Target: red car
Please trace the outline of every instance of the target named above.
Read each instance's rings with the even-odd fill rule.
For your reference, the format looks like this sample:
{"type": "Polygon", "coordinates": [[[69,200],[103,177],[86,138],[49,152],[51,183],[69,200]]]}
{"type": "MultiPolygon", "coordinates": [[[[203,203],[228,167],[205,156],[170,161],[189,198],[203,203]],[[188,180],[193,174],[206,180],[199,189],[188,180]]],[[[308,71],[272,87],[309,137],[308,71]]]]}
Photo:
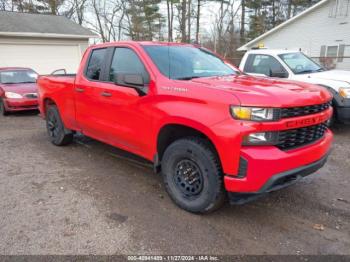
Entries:
{"type": "Polygon", "coordinates": [[[77,75],[43,76],[38,78],[40,112],[46,120],[48,134],[52,143],[59,146],[72,142],[74,132],[78,131],[88,136],[136,154],[152,162],[155,170],[162,174],[165,188],[175,203],[187,211],[198,213],[205,213],[218,209],[227,195],[232,203],[239,204],[252,200],[267,193],[293,184],[301,178],[315,172],[326,163],[333,136],[326,123],[332,114],[331,95],[325,88],[305,83],[251,77],[228,65],[215,54],[203,48],[185,44],[145,42],[117,42],[88,47],[77,75]]]}
{"type": "Polygon", "coordinates": [[[36,81],[38,74],[33,70],[28,68],[13,67],[9,68],[0,68],[0,114],[5,115],[11,112],[29,110],[34,110],[38,109],[38,103],[37,86],[36,81]]]}

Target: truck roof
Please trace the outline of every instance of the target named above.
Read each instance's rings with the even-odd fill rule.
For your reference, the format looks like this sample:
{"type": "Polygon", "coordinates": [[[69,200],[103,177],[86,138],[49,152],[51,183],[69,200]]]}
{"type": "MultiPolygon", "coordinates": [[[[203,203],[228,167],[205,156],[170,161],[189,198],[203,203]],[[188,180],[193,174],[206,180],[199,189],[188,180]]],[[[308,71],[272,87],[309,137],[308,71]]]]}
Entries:
{"type": "Polygon", "coordinates": [[[295,50],[279,49],[253,49],[248,51],[247,52],[247,53],[254,54],[269,54],[276,55],[289,53],[300,52],[299,50],[295,50]]]}
{"type": "Polygon", "coordinates": [[[92,47],[105,47],[112,46],[116,44],[123,44],[136,45],[140,45],[144,46],[149,45],[170,46],[168,45],[175,46],[191,46],[195,47],[199,45],[184,43],[170,42],[152,41],[119,41],[117,42],[111,42],[93,45],[92,47]]]}

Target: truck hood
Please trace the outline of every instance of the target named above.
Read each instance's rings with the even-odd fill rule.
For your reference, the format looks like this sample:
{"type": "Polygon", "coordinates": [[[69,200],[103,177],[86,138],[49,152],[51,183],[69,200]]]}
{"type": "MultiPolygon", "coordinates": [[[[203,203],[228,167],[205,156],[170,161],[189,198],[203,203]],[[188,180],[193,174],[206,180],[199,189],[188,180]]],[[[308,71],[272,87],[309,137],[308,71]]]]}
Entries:
{"type": "Polygon", "coordinates": [[[0,89],[1,89],[5,92],[12,92],[17,93],[22,95],[28,93],[36,93],[37,91],[37,84],[35,83],[22,83],[20,84],[0,84],[0,89]]]}
{"type": "Polygon", "coordinates": [[[277,107],[294,107],[311,105],[324,103],[331,100],[331,94],[325,88],[310,84],[301,82],[280,80],[266,78],[254,77],[246,75],[241,75],[237,76],[217,77],[192,79],[192,81],[206,86],[210,88],[225,90],[235,95],[243,106],[277,107]]]}
{"type": "Polygon", "coordinates": [[[320,72],[309,74],[301,75],[297,75],[295,76],[295,80],[304,81],[310,83],[318,84],[328,86],[336,90],[337,92],[340,87],[350,87],[350,73],[349,71],[337,70],[330,70],[328,71],[320,72]]]}
{"type": "Polygon", "coordinates": [[[310,78],[324,79],[328,80],[341,81],[345,82],[350,83],[350,73],[349,71],[339,70],[331,70],[327,71],[310,74],[309,75],[310,78]]]}

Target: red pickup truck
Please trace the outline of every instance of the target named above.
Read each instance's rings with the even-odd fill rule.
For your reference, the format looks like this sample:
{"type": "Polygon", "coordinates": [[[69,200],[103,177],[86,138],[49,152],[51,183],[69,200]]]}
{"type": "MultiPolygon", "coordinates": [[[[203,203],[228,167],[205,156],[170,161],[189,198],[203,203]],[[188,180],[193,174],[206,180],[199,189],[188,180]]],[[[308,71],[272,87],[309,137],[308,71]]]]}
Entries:
{"type": "Polygon", "coordinates": [[[119,42],[91,46],[86,52],[76,75],[41,76],[38,81],[39,89],[39,105],[41,114],[46,120],[48,133],[52,143],[59,146],[71,143],[75,131],[138,155],[154,163],[154,169],[162,174],[166,190],[177,205],[190,212],[205,213],[217,209],[228,196],[231,203],[242,204],[270,192],[287,186],[316,171],[325,164],[332,141],[332,134],[325,124],[332,114],[331,99],[329,92],[321,87],[309,84],[248,76],[231,66],[207,49],[187,44],[148,42],[119,42]]]}

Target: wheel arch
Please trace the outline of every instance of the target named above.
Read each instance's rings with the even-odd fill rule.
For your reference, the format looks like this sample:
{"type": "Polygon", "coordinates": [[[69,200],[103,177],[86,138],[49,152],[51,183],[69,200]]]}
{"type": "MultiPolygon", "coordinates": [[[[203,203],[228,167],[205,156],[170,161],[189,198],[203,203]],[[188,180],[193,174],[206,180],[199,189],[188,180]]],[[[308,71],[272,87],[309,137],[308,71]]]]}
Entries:
{"type": "Polygon", "coordinates": [[[45,117],[47,110],[48,106],[51,105],[56,105],[57,107],[57,103],[50,97],[47,97],[43,99],[42,109],[42,113],[45,117]]]}
{"type": "Polygon", "coordinates": [[[207,128],[198,123],[192,123],[192,124],[177,122],[172,123],[168,123],[163,125],[159,130],[157,137],[156,149],[157,151],[154,162],[155,169],[159,171],[161,164],[162,158],[166,149],[170,144],[179,139],[187,137],[199,137],[206,140],[209,146],[216,156],[222,168],[222,165],[218,149],[214,141],[214,134],[207,128]]]}

